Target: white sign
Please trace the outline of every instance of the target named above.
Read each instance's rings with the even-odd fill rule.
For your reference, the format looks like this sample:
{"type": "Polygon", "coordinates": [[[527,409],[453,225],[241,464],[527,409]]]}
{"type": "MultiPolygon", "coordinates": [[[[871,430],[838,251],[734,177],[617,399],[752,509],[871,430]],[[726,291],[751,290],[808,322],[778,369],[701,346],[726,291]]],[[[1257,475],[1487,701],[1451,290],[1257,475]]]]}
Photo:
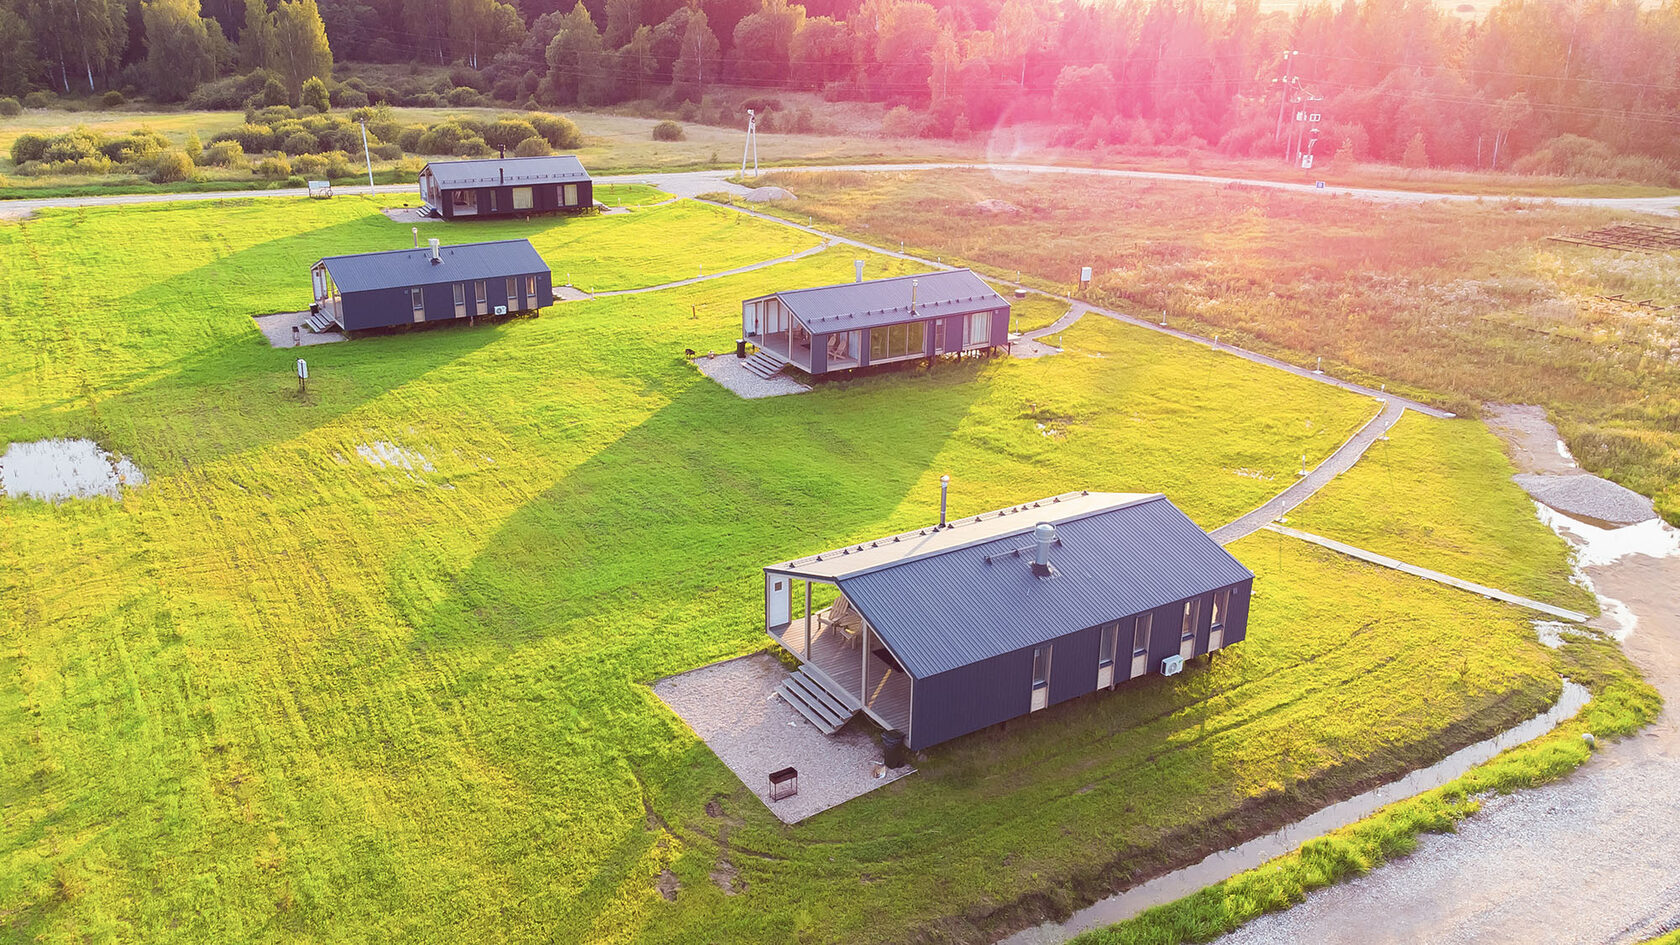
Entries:
{"type": "Polygon", "coordinates": [[[298,359],[296,363],[296,371],[299,379],[303,380],[308,378],[308,367],[305,359],[298,359]]]}
{"type": "Polygon", "coordinates": [[[1086,266],[1088,267],[1082,267],[1081,274],[1081,281],[1087,283],[1092,281],[1093,275],[1092,267],[1086,266]]]}
{"type": "Polygon", "coordinates": [[[1310,169],[1313,165],[1313,156],[1310,152],[1302,154],[1301,165],[1301,169],[1310,169]]]}

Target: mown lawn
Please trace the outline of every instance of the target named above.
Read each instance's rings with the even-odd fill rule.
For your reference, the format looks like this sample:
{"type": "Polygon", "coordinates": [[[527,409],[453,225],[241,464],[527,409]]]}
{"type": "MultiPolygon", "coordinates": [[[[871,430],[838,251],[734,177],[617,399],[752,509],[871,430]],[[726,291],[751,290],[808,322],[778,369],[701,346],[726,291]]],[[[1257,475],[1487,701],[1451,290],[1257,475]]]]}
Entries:
{"type": "Polygon", "coordinates": [[[895,249],[902,240],[910,251],[1012,277],[1017,270],[1043,287],[1073,292],[1082,266],[1093,266],[1092,300],[1145,316],[1165,312],[1172,324],[1310,365],[1371,385],[1380,384],[1472,416],[1484,401],[1543,404],[1582,464],[1654,499],[1661,514],[1680,523],[1680,361],[1672,356],[1672,319],[1652,307],[1680,306],[1680,256],[1607,252],[1548,240],[1621,220],[1649,219],[1590,208],[1436,202],[1406,205],[1248,188],[975,170],[866,175],[837,171],[766,176],[800,196],[791,208],[760,207],[895,249]],[[1019,214],[986,213],[976,203],[1001,198],[1023,208],[1019,214]]]}
{"type": "MultiPolygon", "coordinates": [[[[741,402],[683,363],[682,347],[721,349],[738,334],[738,299],[775,287],[849,280],[853,253],[840,251],[682,289],[557,306],[539,318],[405,333],[310,349],[311,392],[297,395],[290,350],[267,349],[247,318],[305,297],[307,264],[323,252],[404,243],[408,230],[349,200],[82,210],[0,228],[0,440],[83,434],[137,459],[152,479],[119,502],[0,503],[0,914],[23,939],[639,941],[975,941],[1107,882],[1189,860],[1536,712],[1558,689],[1549,658],[1515,611],[1264,535],[1234,549],[1260,576],[1250,640],[1215,662],[934,749],[915,776],[798,827],[782,827],[649,691],[652,679],[764,647],[758,568],[765,562],[928,521],[947,472],[957,515],[1072,488],[1165,491],[1204,525],[1232,518],[1278,489],[1304,451],[1316,463],[1373,413],[1371,401],[1103,320],[1070,330],[1067,354],[1037,361],[970,362],[834,384],[800,397],[741,402]],[[399,466],[365,460],[368,447],[406,451],[399,466]],[[672,902],[654,888],[665,869],[682,885],[672,902]],[[739,874],[729,893],[709,875],[739,874]]],[[[667,282],[660,260],[779,257],[802,240],[681,204],[622,217],[471,227],[471,234],[530,233],[556,269],[594,267],[624,282],[667,282]]],[[[900,262],[873,256],[869,275],[903,271],[900,262]]]]}
{"type": "Polygon", "coordinates": [[[1596,613],[1596,601],[1591,592],[1571,581],[1567,543],[1538,520],[1532,501],[1511,479],[1515,472],[1496,438],[1480,421],[1436,420],[1409,411],[1391,431],[1387,441],[1375,443],[1356,467],[1334,481],[1289,515],[1290,525],[1412,563],[1553,604],[1596,613]]]}

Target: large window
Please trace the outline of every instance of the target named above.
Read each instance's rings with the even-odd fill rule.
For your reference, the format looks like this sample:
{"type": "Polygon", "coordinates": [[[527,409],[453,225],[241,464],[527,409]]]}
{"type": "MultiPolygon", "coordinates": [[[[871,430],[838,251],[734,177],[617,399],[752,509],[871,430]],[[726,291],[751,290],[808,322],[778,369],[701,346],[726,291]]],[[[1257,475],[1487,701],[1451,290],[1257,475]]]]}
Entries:
{"type": "Polygon", "coordinates": [[[512,205],[514,210],[528,210],[533,208],[533,200],[532,187],[519,187],[512,190],[512,205]]]}
{"type": "Polygon", "coordinates": [[[1231,591],[1227,588],[1215,592],[1212,600],[1211,623],[1212,628],[1216,630],[1223,628],[1228,611],[1231,591]]]}
{"type": "Polygon", "coordinates": [[[457,317],[466,315],[466,287],[464,283],[457,283],[453,285],[453,292],[454,312],[457,317]]]}
{"type": "Polygon", "coordinates": [[[1138,616],[1134,624],[1131,666],[1129,676],[1135,678],[1146,673],[1151,644],[1152,614],[1146,613],[1138,616]]]}
{"type": "Polygon", "coordinates": [[[505,281],[505,289],[507,304],[510,308],[514,306],[514,301],[517,295],[517,278],[513,277],[508,277],[505,281]]]}
{"type": "Polygon", "coordinates": [[[564,184],[562,197],[564,206],[576,206],[578,203],[578,185],[574,184],[564,184]]]}
{"type": "Polygon", "coordinates": [[[482,314],[486,311],[487,297],[487,282],[483,280],[475,281],[475,300],[477,313],[482,314]]]}
{"type": "Polygon", "coordinates": [[[1053,646],[1047,645],[1034,648],[1033,657],[1031,707],[1033,711],[1044,708],[1047,704],[1053,646]]]}
{"type": "Polygon", "coordinates": [[[474,198],[475,192],[470,190],[455,190],[450,192],[451,202],[452,206],[457,209],[467,209],[471,208],[475,205],[474,198]]]}
{"type": "Polygon", "coordinates": [[[1196,633],[1200,599],[1194,599],[1185,602],[1181,627],[1180,648],[1180,655],[1187,660],[1195,655],[1196,633]]]}
{"type": "Polygon", "coordinates": [[[1119,624],[1114,622],[1101,626],[1099,649],[1099,666],[1111,666],[1115,661],[1119,624]]]}
{"type": "Polygon", "coordinates": [[[533,300],[535,299],[537,292],[537,278],[534,276],[526,276],[526,296],[533,300]]]}
{"type": "Polygon", "coordinates": [[[991,312],[981,312],[968,315],[968,336],[966,342],[966,346],[981,346],[990,344],[991,334],[991,312]]]}
{"type": "Polygon", "coordinates": [[[870,361],[877,361],[925,354],[925,323],[918,321],[874,328],[870,332],[870,361]]]}
{"type": "Polygon", "coordinates": [[[412,309],[416,312],[423,312],[424,308],[424,293],[422,288],[415,287],[410,289],[411,297],[411,303],[412,309]]]}

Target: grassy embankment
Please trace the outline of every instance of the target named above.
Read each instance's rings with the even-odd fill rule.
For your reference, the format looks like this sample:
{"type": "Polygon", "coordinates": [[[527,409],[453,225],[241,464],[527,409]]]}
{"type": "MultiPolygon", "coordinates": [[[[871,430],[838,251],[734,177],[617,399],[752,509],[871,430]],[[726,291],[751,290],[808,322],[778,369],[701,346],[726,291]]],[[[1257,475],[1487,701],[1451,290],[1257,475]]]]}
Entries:
{"type": "MultiPolygon", "coordinates": [[[[1241,158],[1175,147],[1094,151],[1049,146],[1057,127],[1048,124],[1013,127],[965,141],[893,138],[881,134],[882,106],[824,103],[814,95],[779,95],[788,109],[802,105],[812,110],[825,127],[820,133],[768,133],[760,136],[760,165],[771,168],[779,165],[933,161],[1043,163],[1266,180],[1449,193],[1591,197],[1635,197],[1671,194],[1673,190],[1620,181],[1571,179],[1360,164],[1303,171],[1269,160],[1241,158]]],[[[14,118],[0,119],[0,174],[12,175],[0,195],[44,197],[111,191],[112,186],[141,193],[161,188],[130,176],[25,178],[14,175],[8,153],[11,141],[22,132],[66,131],[81,125],[116,135],[146,125],[180,145],[191,132],[204,139],[243,122],[243,112],[161,109],[139,104],[101,111],[29,110],[14,118]]],[[[684,122],[685,141],[657,143],[650,134],[658,119],[591,111],[570,111],[587,138],[577,155],[596,173],[621,173],[739,166],[744,127],[721,127],[684,122]]],[[[393,110],[403,123],[431,123],[454,114],[491,119],[519,108],[398,107],[393,110]]],[[[252,180],[248,172],[203,168],[207,182],[222,188],[270,185],[252,180]]],[[[411,182],[389,162],[375,162],[376,174],[411,182]]],[[[747,89],[735,97],[762,92],[747,89]]]]}
{"type": "Polygon", "coordinates": [[[1680,303],[1680,255],[1624,255],[1545,239],[1624,218],[1604,210],[1465,204],[1386,205],[1345,198],[1165,183],[974,172],[871,175],[832,172],[770,177],[798,194],[799,202],[778,211],[864,239],[980,266],[1001,277],[1022,270],[1049,287],[1072,292],[1081,264],[1096,268],[1092,300],[1152,316],[1165,309],[1170,323],[1312,365],[1320,355],[1327,371],[1473,412],[1484,401],[1545,404],[1582,464],[1649,496],[1669,520],[1680,520],[1680,371],[1669,313],[1680,303]],[[1024,214],[988,214],[974,205],[987,197],[1015,202],[1024,214]],[[1664,313],[1632,304],[1644,299],[1669,308],[1664,313]]]}
{"type": "MultiPolygon", "coordinates": [[[[0,440],[82,434],[137,459],[151,480],[119,502],[0,502],[0,803],[0,910],[21,937],[275,940],[357,934],[397,939],[899,941],[940,934],[974,942],[1125,879],[1172,867],[1416,766],[1540,710],[1558,691],[1554,662],[1515,611],[1300,546],[1277,553],[1260,537],[1234,549],[1261,575],[1249,641],[1218,660],[934,749],[915,776],[793,829],[781,826],[644,686],[650,679],[763,647],[757,570],[763,562],[928,521],[947,472],[959,514],[1075,487],[1164,490],[1204,525],[1228,520],[1277,490],[1302,452],[1319,460],[1371,414],[1370,401],[1124,326],[1092,320],[1068,333],[1069,354],[1037,361],[970,362],[827,386],[805,396],[743,402],[700,377],[678,354],[733,340],[740,298],[777,286],[849,280],[850,250],[666,292],[562,305],[537,318],[421,331],[311,349],[311,392],[297,395],[289,351],[265,347],[247,316],[297,306],[316,256],[409,241],[366,201],[299,199],[57,211],[0,230],[0,440]],[[653,886],[668,869],[682,885],[670,903],[653,886]]],[[[679,204],[627,216],[434,227],[448,239],[529,233],[557,270],[589,268],[604,282],[665,282],[657,261],[777,256],[798,244],[778,228],[679,204]]],[[[870,275],[903,271],[901,263],[872,257],[870,275]]]]}
{"type": "MultiPolygon", "coordinates": [[[[1449,831],[1480,808],[1479,795],[1532,787],[1563,776],[1585,762],[1593,752],[1580,736],[1617,737],[1639,730],[1656,718],[1662,701],[1611,641],[1598,638],[1572,638],[1552,655],[1556,671],[1590,688],[1593,700],[1575,717],[1540,739],[1506,752],[1442,788],[1396,803],[1362,821],[1303,844],[1297,851],[1131,920],[1076,938],[1077,945],[1170,945],[1211,940],[1264,913],[1290,908],[1313,890],[1357,876],[1413,850],[1421,833],[1449,831]]],[[[1522,585],[1545,599],[1578,607],[1567,596],[1586,592],[1567,583],[1561,539],[1539,523],[1524,495],[1509,480],[1509,465],[1496,439],[1483,426],[1462,421],[1438,421],[1409,414],[1394,430],[1390,444],[1376,444],[1361,464],[1318,494],[1293,515],[1298,524],[1387,553],[1506,586],[1522,585]]],[[[1265,540],[1296,545],[1295,541],[1272,535],[1265,540]]]]}

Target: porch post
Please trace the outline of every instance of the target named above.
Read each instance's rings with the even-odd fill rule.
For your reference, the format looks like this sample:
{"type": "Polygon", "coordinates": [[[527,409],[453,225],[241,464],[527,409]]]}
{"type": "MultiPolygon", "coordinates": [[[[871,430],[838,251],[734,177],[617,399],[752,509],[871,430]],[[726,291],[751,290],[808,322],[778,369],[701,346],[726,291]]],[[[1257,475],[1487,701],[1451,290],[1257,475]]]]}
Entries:
{"type": "Polygon", "coordinates": [[[812,621],[811,607],[812,599],[812,582],[808,579],[805,583],[805,659],[809,661],[812,657],[811,647],[812,639],[811,625],[812,621]]]}
{"type": "Polygon", "coordinates": [[[860,682],[860,701],[868,705],[867,666],[869,655],[869,625],[867,620],[862,620],[862,636],[860,682]]]}

